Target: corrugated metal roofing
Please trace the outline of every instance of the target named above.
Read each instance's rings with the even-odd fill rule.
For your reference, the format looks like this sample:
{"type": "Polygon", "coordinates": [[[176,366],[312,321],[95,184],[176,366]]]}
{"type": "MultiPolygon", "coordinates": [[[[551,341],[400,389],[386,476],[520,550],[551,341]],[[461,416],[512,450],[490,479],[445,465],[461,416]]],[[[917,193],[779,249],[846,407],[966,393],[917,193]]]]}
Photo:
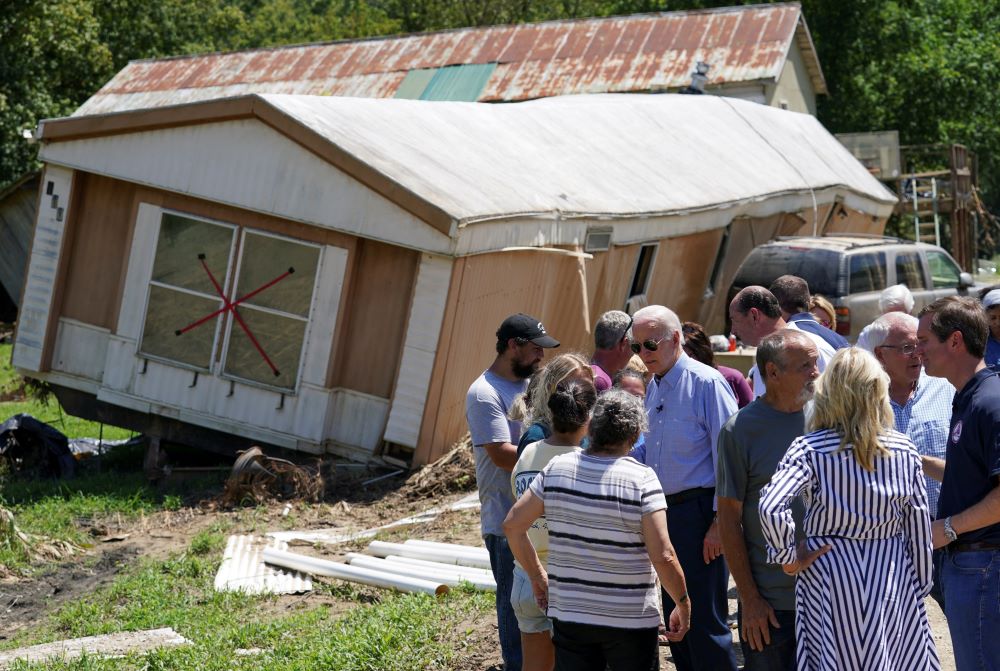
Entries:
{"type": "Polygon", "coordinates": [[[83,115],[253,93],[272,93],[369,97],[394,97],[410,71],[454,65],[496,65],[476,99],[482,102],[518,101],[550,96],[586,93],[663,91],[686,87],[697,60],[710,62],[710,85],[777,80],[792,45],[801,48],[817,94],[827,90],[799,4],[789,3],[462,29],[433,33],[131,62],[75,113],[83,115]]]}
{"type": "Polygon", "coordinates": [[[280,594],[309,592],[312,588],[311,580],[307,575],[295,571],[279,569],[264,563],[262,558],[264,549],[271,548],[281,550],[288,550],[288,544],[285,540],[249,535],[234,535],[229,537],[214,583],[216,591],[241,591],[253,594],[267,593],[280,594]]]}

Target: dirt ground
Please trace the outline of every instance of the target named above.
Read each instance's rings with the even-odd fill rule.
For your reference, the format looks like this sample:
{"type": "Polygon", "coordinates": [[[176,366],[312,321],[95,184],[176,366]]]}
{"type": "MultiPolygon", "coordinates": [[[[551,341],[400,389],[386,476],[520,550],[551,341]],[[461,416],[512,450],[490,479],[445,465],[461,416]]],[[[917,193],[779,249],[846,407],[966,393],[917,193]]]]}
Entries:
{"type": "MultiPolygon", "coordinates": [[[[143,557],[161,558],[186,548],[195,533],[223,522],[229,533],[261,533],[272,530],[309,529],[336,527],[346,533],[372,528],[458,500],[468,492],[441,492],[415,496],[414,487],[401,486],[399,479],[380,482],[375,489],[342,484],[349,496],[319,504],[294,504],[288,515],[283,515],[285,503],[277,502],[251,510],[222,510],[212,498],[174,512],[162,512],[128,523],[111,520],[93,521],[95,537],[121,539],[96,543],[85,555],[63,563],[31,579],[0,581],[0,618],[3,622],[0,641],[36,625],[61,605],[80,598],[113,581],[123,568],[143,557]]],[[[432,522],[398,527],[379,536],[387,540],[420,539],[481,545],[478,509],[444,512],[432,522]]],[[[469,624],[469,639],[455,668],[460,670],[497,671],[501,667],[495,620],[484,618],[469,624]]],[[[277,615],[324,604],[339,612],[358,605],[354,602],[344,602],[335,596],[313,593],[283,596],[266,603],[264,609],[277,615]]],[[[944,671],[955,669],[945,620],[938,606],[928,598],[928,610],[944,671]]],[[[331,546],[304,544],[289,549],[335,559],[366,546],[367,540],[331,546]]],[[[666,646],[662,650],[662,669],[675,670],[666,646]]],[[[730,587],[730,608],[735,629],[735,587],[730,587]]]]}

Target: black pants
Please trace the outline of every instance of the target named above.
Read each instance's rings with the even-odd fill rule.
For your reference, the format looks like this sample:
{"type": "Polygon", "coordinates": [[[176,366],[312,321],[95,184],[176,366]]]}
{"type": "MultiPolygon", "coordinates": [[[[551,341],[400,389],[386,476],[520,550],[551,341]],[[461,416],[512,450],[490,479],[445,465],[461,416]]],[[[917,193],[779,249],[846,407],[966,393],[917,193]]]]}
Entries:
{"type": "Polygon", "coordinates": [[[635,671],[659,671],[659,651],[657,639],[657,627],[638,629],[630,629],[582,624],[553,619],[553,644],[555,648],[555,671],[635,671]]]}

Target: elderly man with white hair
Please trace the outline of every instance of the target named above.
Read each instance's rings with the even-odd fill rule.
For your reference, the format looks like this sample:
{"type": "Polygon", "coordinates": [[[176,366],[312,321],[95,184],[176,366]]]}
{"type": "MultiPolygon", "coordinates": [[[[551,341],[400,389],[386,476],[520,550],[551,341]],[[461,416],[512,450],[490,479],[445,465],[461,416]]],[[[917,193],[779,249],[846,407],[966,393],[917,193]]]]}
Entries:
{"type": "MultiPolygon", "coordinates": [[[[737,410],[737,402],[731,387],[717,370],[691,358],[683,351],[682,325],[677,315],[666,307],[655,305],[643,308],[634,314],[631,332],[631,350],[638,354],[653,376],[648,386],[645,403],[650,426],[645,436],[644,462],[656,472],[666,497],[668,525],[677,556],[686,577],[692,608],[691,629],[682,641],[669,643],[678,671],[736,671],[728,620],[728,571],[724,560],[716,515],[715,489],[718,435],[723,425],[737,410]]],[[[665,590],[662,594],[664,613],[672,613],[675,603],[665,590]]]]}
{"type": "Polygon", "coordinates": [[[911,292],[905,284],[897,284],[889,287],[881,292],[878,305],[880,313],[885,314],[892,312],[899,312],[911,314],[914,307],[914,299],[911,292]]]}
{"type": "MultiPolygon", "coordinates": [[[[857,346],[873,353],[889,376],[889,397],[894,416],[894,429],[910,437],[921,456],[926,479],[929,511],[932,519],[936,518],[952,411],[952,405],[955,389],[947,379],[929,376],[923,370],[917,348],[917,318],[901,312],[890,312],[880,317],[862,331],[858,337],[857,346]]],[[[936,570],[932,595],[943,607],[943,600],[936,570]]]]}

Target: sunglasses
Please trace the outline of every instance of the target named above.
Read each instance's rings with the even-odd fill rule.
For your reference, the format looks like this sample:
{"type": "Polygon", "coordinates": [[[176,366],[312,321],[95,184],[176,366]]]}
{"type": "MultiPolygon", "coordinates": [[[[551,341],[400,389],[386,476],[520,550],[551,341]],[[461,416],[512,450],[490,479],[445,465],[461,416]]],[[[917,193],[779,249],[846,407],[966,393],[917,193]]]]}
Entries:
{"type": "Polygon", "coordinates": [[[643,346],[648,351],[653,352],[657,351],[659,344],[666,339],[666,335],[662,338],[655,341],[651,339],[648,339],[640,343],[634,342],[630,344],[630,348],[634,354],[639,354],[642,350],[643,346]]]}
{"type": "Polygon", "coordinates": [[[912,356],[916,351],[918,345],[912,344],[906,344],[901,346],[893,345],[881,345],[880,348],[898,349],[903,356],[912,356]]]}

